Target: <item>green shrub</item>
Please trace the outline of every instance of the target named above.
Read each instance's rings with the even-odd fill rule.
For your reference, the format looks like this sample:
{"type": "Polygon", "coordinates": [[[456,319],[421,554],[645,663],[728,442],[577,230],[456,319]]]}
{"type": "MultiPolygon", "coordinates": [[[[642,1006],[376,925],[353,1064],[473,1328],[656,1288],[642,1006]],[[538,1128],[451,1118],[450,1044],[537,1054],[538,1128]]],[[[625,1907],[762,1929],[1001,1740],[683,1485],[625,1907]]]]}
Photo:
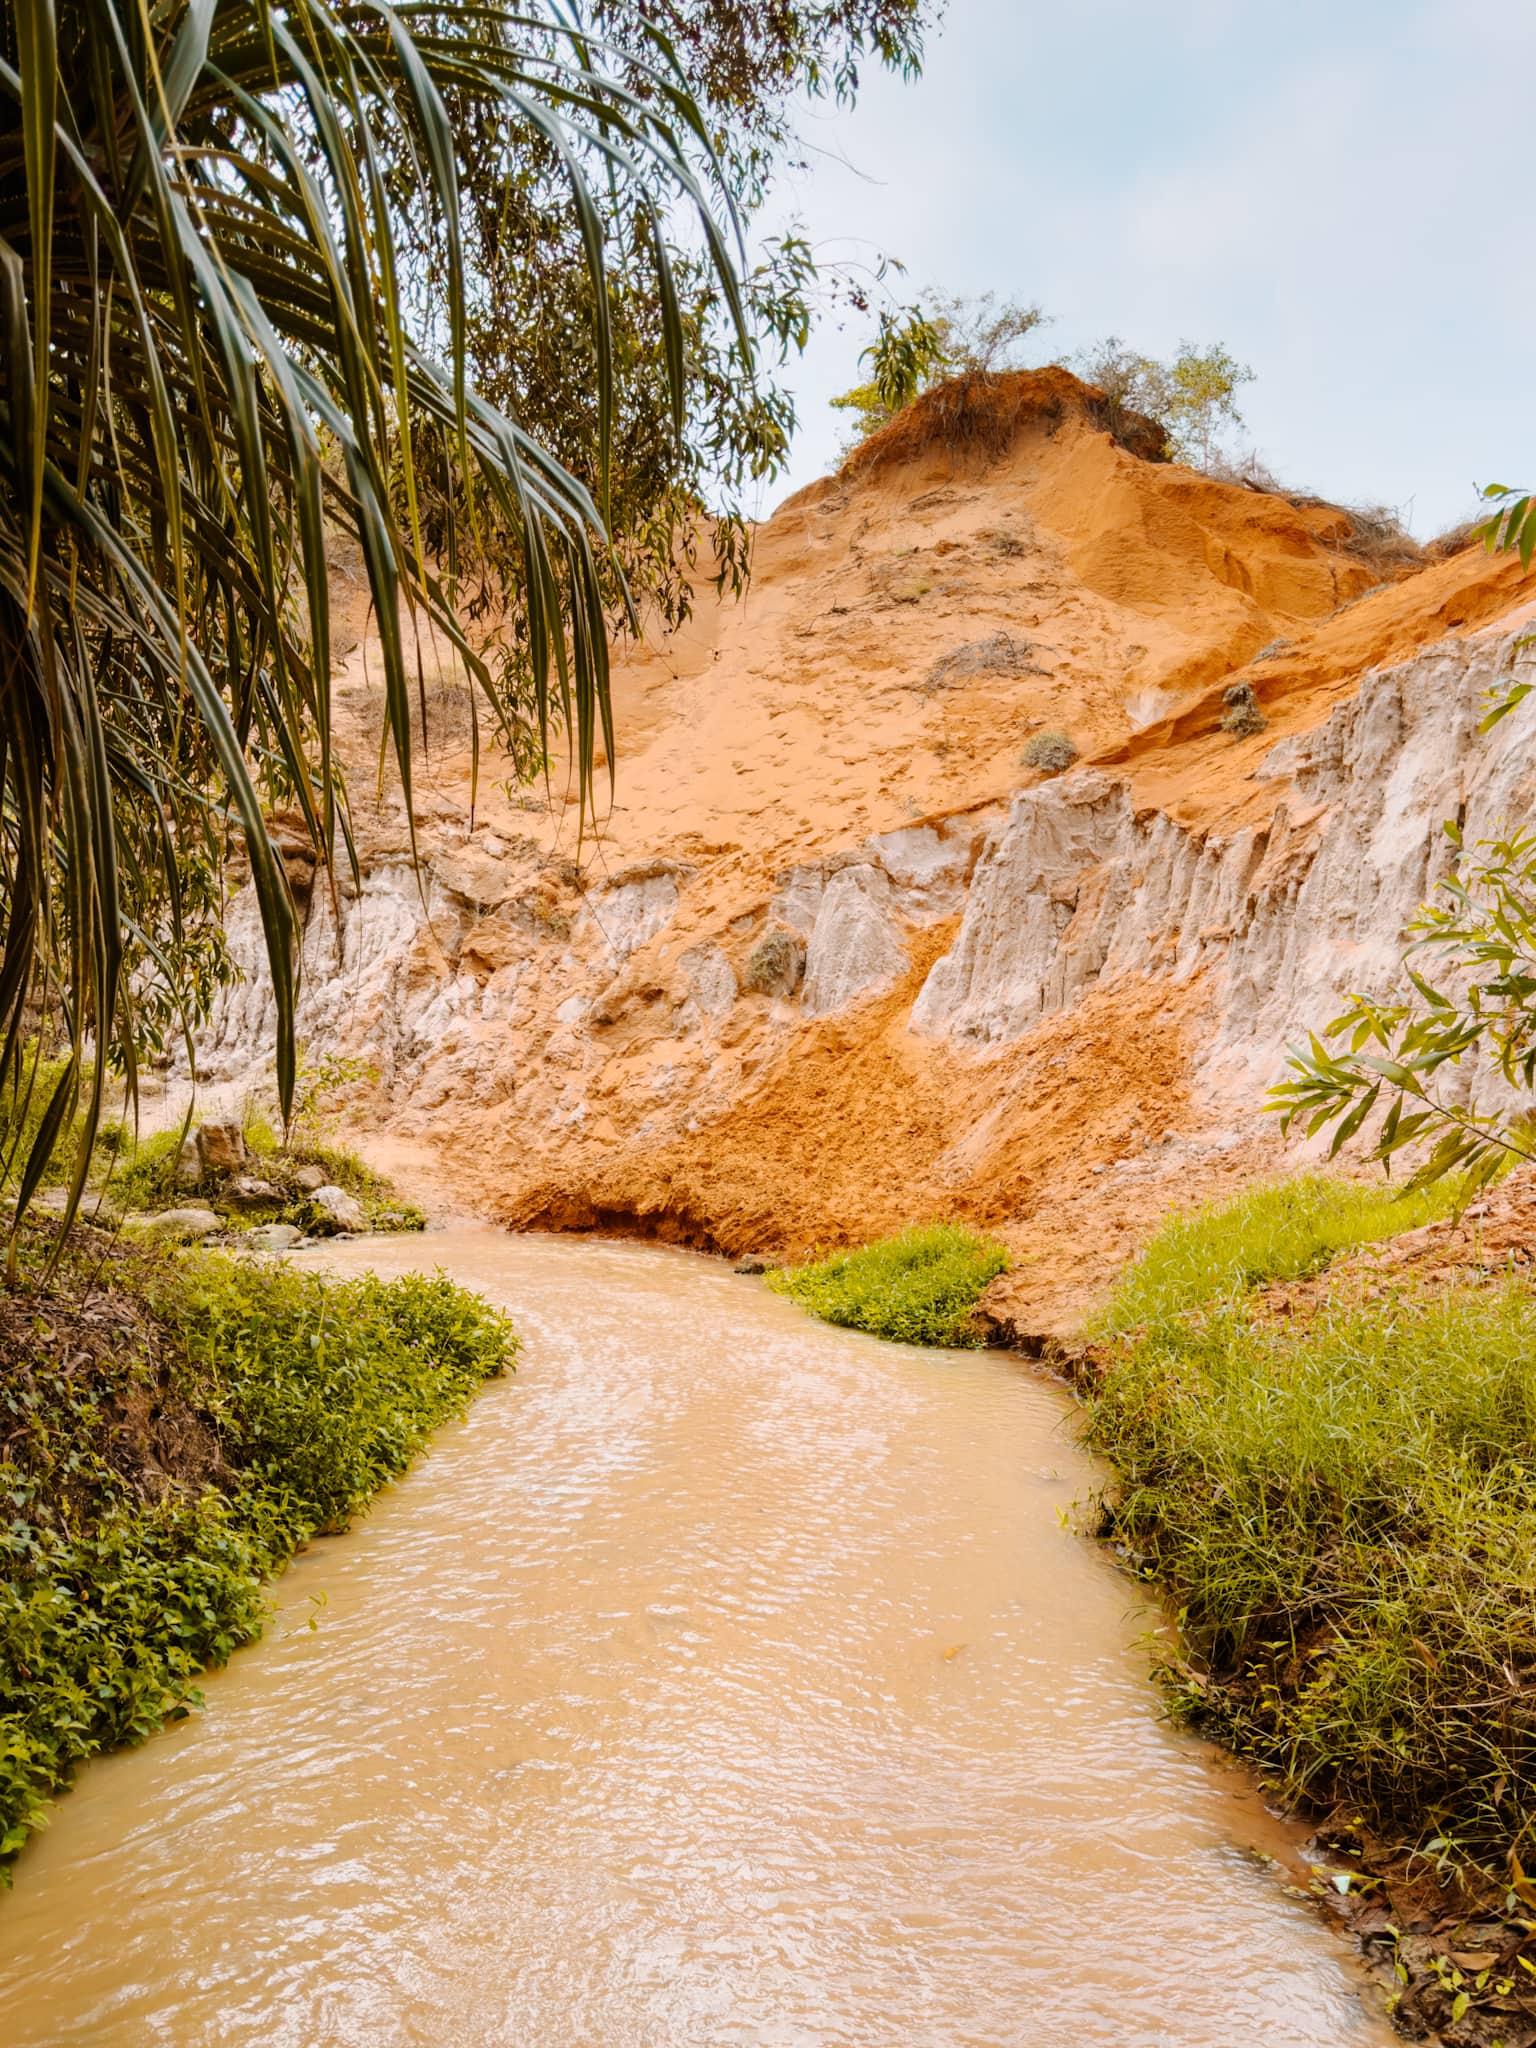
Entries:
{"type": "Polygon", "coordinates": [[[1008,1268],[1006,1249],[955,1224],[913,1227],[890,1239],[767,1276],[767,1284],[824,1320],[899,1342],[968,1348],[981,1342],[972,1311],[988,1282],[1008,1268]]]}
{"type": "Polygon", "coordinates": [[[112,1197],[124,1211],[147,1210],[165,1206],[179,1197],[174,1175],[184,1135],[179,1127],[154,1133],[131,1146],[124,1157],[117,1159],[112,1165],[107,1183],[112,1197]]]}
{"type": "Polygon", "coordinates": [[[44,1819],[44,1801],[82,1757],[144,1736],[197,1701],[196,1675],[262,1632],[267,1580],[313,1532],[344,1527],[483,1381],[509,1366],[517,1348],[509,1323],[480,1300],[439,1277],[338,1282],[211,1255],[172,1262],[119,1253],[109,1263],[119,1278],[105,1327],[63,1301],[41,1301],[30,1329],[19,1310],[6,1319],[0,1363],[0,1493],[7,1507],[0,1533],[0,1867],[44,1819]],[[77,1343],[93,1341],[97,1344],[85,1371],[77,1343]]]}
{"type": "MultiPolygon", "coordinates": [[[[0,1090],[0,1161],[10,1160],[10,1190],[18,1183],[54,1091],[67,1072],[67,1059],[41,1057],[35,1041],[24,1050],[17,1079],[20,1085],[0,1090]]],[[[68,1179],[84,1129],[85,1118],[79,1110],[65,1120],[54,1145],[40,1185],[56,1185],[68,1179]]],[[[103,1118],[97,1134],[96,1154],[104,1160],[121,1152],[127,1140],[126,1128],[118,1118],[103,1118]]]]}
{"type": "Polygon", "coordinates": [[[260,1158],[267,1158],[278,1154],[283,1150],[281,1134],[268,1117],[248,1108],[242,1119],[242,1134],[248,1151],[260,1158]]]}
{"type": "MultiPolygon", "coordinates": [[[[1126,1279],[1107,1322],[1130,1333],[1104,1347],[1091,1407],[1091,1437],[1119,1468],[1104,1527],[1168,1591],[1181,1613],[1186,1656],[1168,1670],[1176,1705],[1322,1808],[1339,1805],[1388,1839],[1429,1837],[1489,1865],[1536,1815],[1536,1303],[1526,1283],[1372,1286],[1337,1287],[1296,1324],[1240,1296],[1241,1280],[1308,1271],[1333,1251],[1379,1231],[1390,1210],[1362,1208],[1362,1191],[1308,1181],[1175,1222],[1126,1279]]],[[[1423,1219],[1417,1197],[1387,1227],[1423,1219]]]]}
{"type": "Polygon", "coordinates": [[[246,1486],[260,1489],[266,1522],[281,1510],[282,1540],[288,1548],[318,1529],[339,1529],[391,1477],[401,1472],[432,1429],[507,1361],[510,1325],[479,1299],[440,1277],[363,1278],[339,1284],[287,1267],[256,1274],[242,1262],[213,1257],[193,1262],[173,1284],[172,1311],[187,1358],[203,1372],[228,1450],[246,1486]]]}

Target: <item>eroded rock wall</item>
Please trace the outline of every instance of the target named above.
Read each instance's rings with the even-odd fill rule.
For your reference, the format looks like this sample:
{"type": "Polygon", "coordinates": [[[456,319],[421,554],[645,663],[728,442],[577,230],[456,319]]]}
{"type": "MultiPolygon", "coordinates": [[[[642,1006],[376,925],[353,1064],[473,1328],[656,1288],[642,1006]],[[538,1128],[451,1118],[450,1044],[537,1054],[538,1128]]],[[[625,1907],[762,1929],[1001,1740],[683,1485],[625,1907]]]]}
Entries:
{"type": "MultiPolygon", "coordinates": [[[[1477,733],[1488,689],[1528,657],[1518,633],[1450,640],[1362,679],[1315,727],[1260,750],[1251,774],[1265,820],[1222,833],[1137,801],[1132,777],[1088,764],[997,805],[880,834],[765,877],[738,862],[642,860],[602,879],[529,844],[485,836],[432,851],[420,878],[396,855],[366,868],[360,888],[313,895],[307,934],[301,1030],[310,1044],[371,1059],[381,1074],[379,1109],[405,1131],[444,1137],[466,1155],[470,1180],[521,1213],[557,1213],[559,1190],[603,1189],[593,1213],[622,1210],[628,1182],[688,1187],[692,1211],[715,1199],[727,1153],[752,1159],[751,1121],[794,1120],[804,1155],[761,1145],[761,1169],[731,1169],[783,1187],[786,1211],[815,1218],[820,1147],[868,1119],[870,1152],[895,1173],[887,1207],[987,1209],[1002,1227],[1037,1198],[1003,1163],[1016,1155],[1032,1120],[1082,1115],[1040,1075],[1072,1067],[1075,1019],[1125,1034],[1127,1070],[1102,1068],[1101,1087],[1130,1091],[1138,1042],[1172,1043],[1162,1025],[1177,1018],[1184,1048],[1175,1090],[1164,1077],[1103,1128],[1105,1159],[1083,1171],[1128,1174],[1127,1147],[1196,1145],[1202,1132],[1229,1146],[1262,1126],[1263,1087],[1278,1075],[1287,1045],[1355,990],[1394,983],[1404,928],[1445,871],[1444,820],[1459,816],[1470,839],[1529,815],[1535,792],[1526,719],[1511,717],[1485,737],[1477,733]],[[888,1100],[922,1107],[907,1130],[888,1100]]],[[[273,1026],[254,911],[240,898],[229,931],[247,977],[220,1008],[203,1053],[216,1079],[252,1077],[266,1056],[273,1026]]],[[[1177,1146],[1134,1170],[1142,1176],[1189,1156],[1177,1146]]],[[[845,1211],[827,1207],[827,1230],[848,1230],[845,1211]]]]}
{"type": "Polygon", "coordinates": [[[1525,654],[1520,633],[1488,641],[1449,641],[1404,664],[1372,675],[1315,730],[1285,739],[1266,752],[1253,773],[1277,792],[1270,821],[1225,837],[1184,827],[1162,811],[1137,812],[1127,783],[1089,767],[1020,794],[978,863],[956,944],[932,969],[913,1009],[913,1029],[980,1048],[1017,1042],[1047,1017],[1071,1008],[1090,985],[1130,976],[1180,983],[1201,974],[1210,982],[1212,1031],[1200,1062],[1211,1085],[1250,1095],[1273,1079],[1288,1041],[1331,1014],[1352,990],[1380,991],[1395,984],[1405,928],[1450,866],[1444,821],[1459,818],[1470,841],[1530,815],[1536,788],[1528,733],[1517,716],[1482,737],[1477,730],[1487,693],[1525,654]]]}

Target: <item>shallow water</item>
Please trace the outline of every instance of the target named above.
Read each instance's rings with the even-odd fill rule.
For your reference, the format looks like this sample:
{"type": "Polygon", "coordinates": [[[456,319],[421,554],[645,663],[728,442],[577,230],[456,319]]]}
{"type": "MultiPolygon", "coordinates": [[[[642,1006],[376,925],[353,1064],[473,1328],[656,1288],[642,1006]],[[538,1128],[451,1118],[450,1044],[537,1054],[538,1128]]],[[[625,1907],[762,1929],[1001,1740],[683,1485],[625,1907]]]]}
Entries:
{"type": "Polygon", "coordinates": [[[0,2037],[8,2048],[234,2048],[832,2048],[1220,2048],[1389,2043],[1378,2002],[1334,1938],[1255,1855],[1289,1846],[1235,1771],[1161,1723],[1145,1674],[1148,1609],[1063,1513],[1095,1483],[1057,1394],[997,1355],[920,1353],[826,1328],[718,1263],[663,1249],[459,1230],[334,1248],[336,1268],[439,1266],[514,1310],[527,1344],[518,1377],[492,1386],[350,1535],[317,1543],[281,1580],[275,1629],[206,1684],[208,1711],[84,1772],[0,1904],[0,2037]]]}

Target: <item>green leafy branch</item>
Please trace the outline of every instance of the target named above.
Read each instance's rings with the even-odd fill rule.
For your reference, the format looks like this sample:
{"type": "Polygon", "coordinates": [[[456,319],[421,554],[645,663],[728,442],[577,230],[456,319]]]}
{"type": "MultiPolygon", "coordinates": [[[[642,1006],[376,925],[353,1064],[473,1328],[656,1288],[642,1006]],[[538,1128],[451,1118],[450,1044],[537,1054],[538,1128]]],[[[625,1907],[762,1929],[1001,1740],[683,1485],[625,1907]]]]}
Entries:
{"type": "MultiPolygon", "coordinates": [[[[1408,1184],[1418,1188],[1459,1172],[1465,1200],[1522,1161],[1536,1158],[1536,1113],[1524,1108],[1512,1114],[1478,1109],[1475,1093],[1452,1090],[1450,1074],[1474,1052],[1503,1083],[1528,1095],[1536,1088],[1536,831],[1478,842],[1466,873],[1453,873],[1410,927],[1411,941],[1402,963],[1410,987],[1384,1000],[1354,994],[1344,1012],[1326,1027],[1324,1038],[1345,1043],[1335,1052],[1312,1033],[1308,1049],[1291,1048],[1287,1064],[1291,1075],[1269,1092],[1284,1129],[1303,1122],[1309,1137],[1332,1125],[1331,1157],[1360,1132],[1379,1105],[1386,1109],[1368,1156],[1386,1165],[1408,1146],[1433,1141],[1408,1184]],[[1415,953],[1443,961],[1435,980],[1409,963],[1415,953]]],[[[1448,822],[1446,835],[1460,851],[1460,829],[1448,822]]]]}
{"type": "MultiPolygon", "coordinates": [[[[1480,495],[1496,509],[1476,530],[1488,552],[1517,551],[1524,571],[1528,571],[1536,554],[1536,496],[1498,483],[1485,486],[1480,495]]],[[[1503,689],[1490,692],[1479,730],[1485,733],[1518,707],[1531,693],[1536,684],[1519,679],[1503,689]]],[[[1515,642],[1517,651],[1530,645],[1529,638],[1515,642]]]]}

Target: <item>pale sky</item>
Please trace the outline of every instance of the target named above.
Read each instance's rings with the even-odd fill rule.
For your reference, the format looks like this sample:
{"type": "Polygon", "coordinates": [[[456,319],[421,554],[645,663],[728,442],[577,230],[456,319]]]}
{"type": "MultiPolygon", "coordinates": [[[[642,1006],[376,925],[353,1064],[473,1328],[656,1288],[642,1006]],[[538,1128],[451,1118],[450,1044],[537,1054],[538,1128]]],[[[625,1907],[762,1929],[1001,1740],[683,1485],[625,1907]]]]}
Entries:
{"type": "MultiPolygon", "coordinates": [[[[773,225],[798,215],[821,258],[869,262],[884,249],[909,267],[892,287],[905,302],[924,288],[1037,300],[1055,317],[1036,354],[1041,361],[1115,333],[1146,354],[1173,355],[1181,339],[1222,342],[1257,373],[1240,400],[1250,444],[1286,482],[1348,502],[1390,503],[1425,537],[1470,512],[1475,484],[1536,481],[1536,412],[1531,401],[1536,289],[1529,220],[1536,8],[1474,0],[1037,0],[953,0],[915,85],[872,72],[853,114],[814,110],[801,121],[813,167],[780,187],[773,225]]],[[[790,476],[767,496],[769,505],[835,466],[845,422],[825,401],[860,376],[856,358],[873,329],[855,316],[841,331],[829,320],[789,376],[803,413],[790,476]]]]}

